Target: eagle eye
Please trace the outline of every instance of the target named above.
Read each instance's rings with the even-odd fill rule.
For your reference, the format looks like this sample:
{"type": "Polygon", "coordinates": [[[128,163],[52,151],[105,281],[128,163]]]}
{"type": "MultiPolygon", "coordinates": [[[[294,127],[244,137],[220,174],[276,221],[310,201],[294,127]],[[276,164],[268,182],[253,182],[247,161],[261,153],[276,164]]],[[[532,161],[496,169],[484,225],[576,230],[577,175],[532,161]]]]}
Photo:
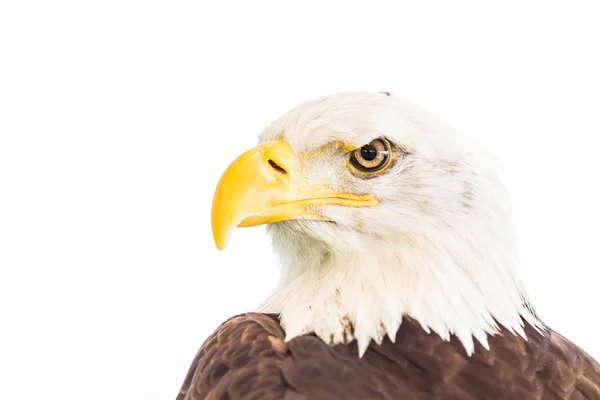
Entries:
{"type": "Polygon", "coordinates": [[[361,173],[372,173],[379,172],[388,167],[392,158],[392,152],[390,144],[386,139],[380,138],[374,140],[367,144],[351,152],[350,153],[349,163],[354,169],[361,173]]]}

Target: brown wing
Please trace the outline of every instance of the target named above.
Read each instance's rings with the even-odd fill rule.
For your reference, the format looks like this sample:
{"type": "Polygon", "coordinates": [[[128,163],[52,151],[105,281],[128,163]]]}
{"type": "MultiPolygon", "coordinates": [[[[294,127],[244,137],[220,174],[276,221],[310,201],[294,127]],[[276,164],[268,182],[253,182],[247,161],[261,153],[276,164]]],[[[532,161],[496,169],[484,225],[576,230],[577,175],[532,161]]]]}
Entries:
{"type": "Polygon", "coordinates": [[[179,394],[177,400],[216,399],[246,400],[251,399],[283,399],[290,400],[313,399],[514,399],[577,399],[600,400],[600,365],[579,348],[550,329],[543,335],[526,325],[527,341],[508,332],[489,338],[491,349],[487,350],[477,343],[474,356],[468,357],[456,337],[447,343],[434,334],[428,334],[410,320],[404,321],[393,343],[386,338],[381,346],[372,345],[362,358],[358,359],[356,343],[331,347],[313,335],[298,337],[284,344],[284,334],[274,315],[250,313],[229,319],[206,341],[196,356],[179,394]]]}
{"type": "Polygon", "coordinates": [[[223,399],[283,399],[290,388],[282,378],[281,367],[287,355],[286,347],[283,341],[284,333],[277,321],[266,315],[254,313],[248,313],[231,318],[220,326],[205,342],[196,355],[176,400],[223,399]]]}

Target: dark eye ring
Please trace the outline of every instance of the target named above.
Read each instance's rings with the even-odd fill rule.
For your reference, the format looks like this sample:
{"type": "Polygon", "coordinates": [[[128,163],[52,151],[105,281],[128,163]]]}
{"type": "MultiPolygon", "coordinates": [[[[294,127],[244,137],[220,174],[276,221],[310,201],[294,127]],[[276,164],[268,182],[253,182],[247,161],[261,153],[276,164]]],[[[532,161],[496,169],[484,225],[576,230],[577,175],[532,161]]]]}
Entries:
{"type": "Polygon", "coordinates": [[[379,172],[388,167],[392,158],[392,152],[390,144],[386,139],[380,138],[372,141],[368,144],[361,147],[351,152],[349,162],[358,172],[369,173],[379,172]]]}

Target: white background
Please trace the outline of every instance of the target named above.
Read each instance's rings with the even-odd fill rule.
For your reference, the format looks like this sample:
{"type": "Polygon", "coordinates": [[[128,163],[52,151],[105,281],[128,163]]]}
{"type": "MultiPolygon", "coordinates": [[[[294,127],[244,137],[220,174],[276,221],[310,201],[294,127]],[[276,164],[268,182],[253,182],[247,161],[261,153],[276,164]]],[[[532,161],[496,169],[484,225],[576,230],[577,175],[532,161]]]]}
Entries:
{"type": "Polygon", "coordinates": [[[209,223],[212,192],[222,171],[240,152],[254,145],[262,127],[297,103],[333,92],[351,90],[390,91],[434,110],[458,129],[479,139],[505,165],[505,180],[518,206],[526,280],[539,314],[549,324],[600,359],[598,227],[600,223],[599,158],[600,63],[598,59],[599,25],[593,3],[563,2],[562,8],[545,2],[496,3],[420,2],[395,3],[263,2],[127,1],[7,1],[0,4],[0,399],[50,398],[55,399],[174,399],[198,346],[223,321],[234,314],[253,309],[273,288],[279,273],[262,228],[236,230],[226,251],[218,252],[213,243],[209,223]]]}

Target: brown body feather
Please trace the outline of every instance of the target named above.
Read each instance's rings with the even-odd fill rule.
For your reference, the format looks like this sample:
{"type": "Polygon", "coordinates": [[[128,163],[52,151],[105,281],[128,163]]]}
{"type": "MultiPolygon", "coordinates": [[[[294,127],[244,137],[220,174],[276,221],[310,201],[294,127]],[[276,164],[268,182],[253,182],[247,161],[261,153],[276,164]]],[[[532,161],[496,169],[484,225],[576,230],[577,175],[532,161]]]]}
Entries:
{"type": "Polygon", "coordinates": [[[550,329],[542,335],[526,324],[527,341],[506,331],[489,338],[489,351],[477,343],[473,355],[469,357],[459,341],[453,337],[448,343],[436,335],[427,333],[413,321],[405,320],[397,333],[395,343],[386,338],[381,345],[372,344],[363,357],[359,359],[356,343],[331,347],[313,335],[302,336],[285,343],[283,330],[274,315],[248,313],[228,319],[203,345],[195,357],[176,400],[205,400],[334,399],[463,399],[469,400],[500,399],[528,400],[533,399],[582,399],[600,400],[600,365],[578,347],[550,329]]]}

